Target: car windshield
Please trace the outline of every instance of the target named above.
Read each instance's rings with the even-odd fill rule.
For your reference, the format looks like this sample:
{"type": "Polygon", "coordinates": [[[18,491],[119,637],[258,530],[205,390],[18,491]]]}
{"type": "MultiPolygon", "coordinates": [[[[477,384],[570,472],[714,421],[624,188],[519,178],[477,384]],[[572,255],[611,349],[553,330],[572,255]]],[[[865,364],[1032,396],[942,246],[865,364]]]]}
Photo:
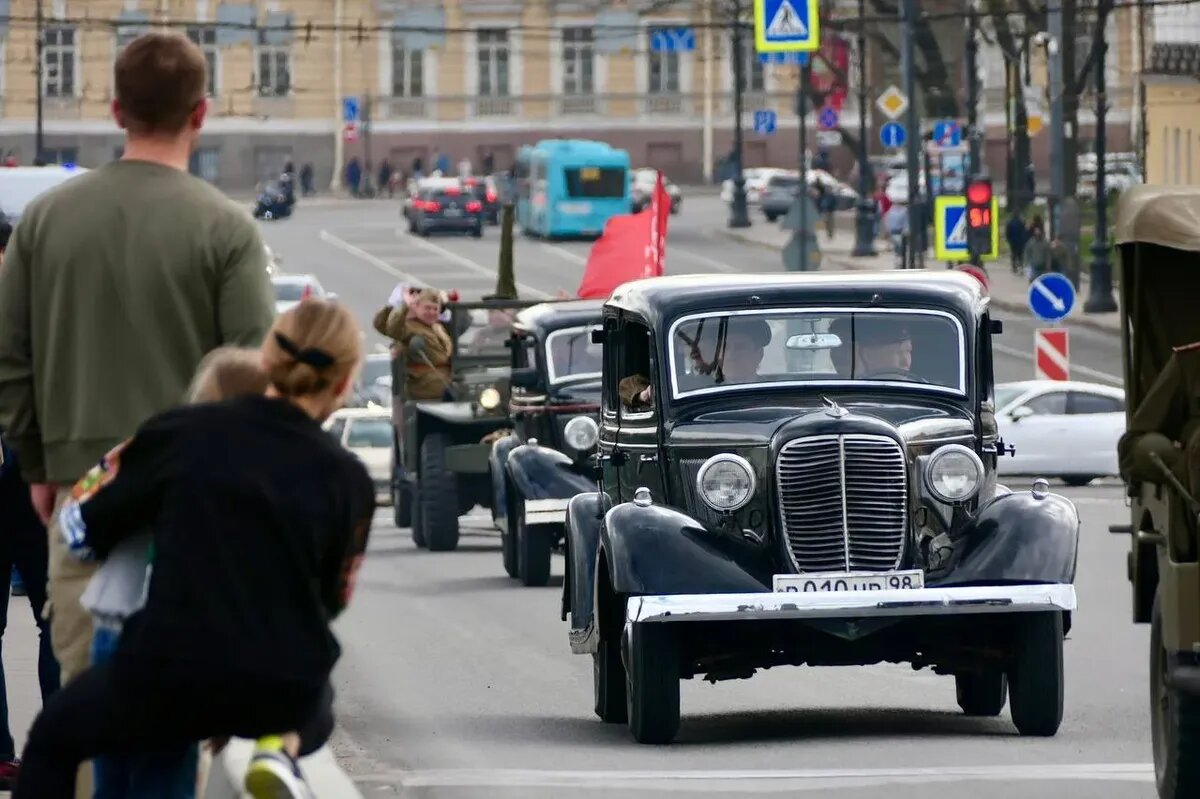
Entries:
{"type": "Polygon", "coordinates": [[[390,420],[382,418],[376,419],[357,419],[351,420],[348,434],[346,440],[346,446],[352,448],[390,448],[392,444],[392,426],[390,420]]]}
{"type": "Polygon", "coordinates": [[[782,310],[686,317],[673,325],[670,343],[674,396],[679,397],[772,385],[871,383],[897,385],[918,385],[962,394],[966,392],[963,328],[955,318],[940,311],[857,312],[849,310],[782,310]]]}
{"type": "Polygon", "coordinates": [[[458,326],[457,352],[468,355],[495,357],[505,364],[509,363],[509,351],[505,345],[510,337],[515,314],[515,310],[504,308],[460,310],[455,313],[458,326]]]}
{"type": "Polygon", "coordinates": [[[275,282],[275,292],[277,301],[291,302],[297,302],[304,298],[306,285],[302,283],[291,281],[275,282]]]}
{"type": "Polygon", "coordinates": [[[797,188],[800,184],[799,178],[787,177],[772,177],[768,184],[771,189],[777,189],[784,190],[797,188]]]}
{"type": "Polygon", "coordinates": [[[1026,389],[1022,387],[1006,386],[998,386],[995,390],[995,408],[998,410],[1004,408],[1020,396],[1026,389]]]}
{"type": "Polygon", "coordinates": [[[585,377],[600,377],[602,370],[602,345],[591,342],[591,332],[597,327],[581,327],[556,330],[547,337],[547,351],[548,377],[551,383],[560,382],[567,379],[579,379],[585,377]]]}

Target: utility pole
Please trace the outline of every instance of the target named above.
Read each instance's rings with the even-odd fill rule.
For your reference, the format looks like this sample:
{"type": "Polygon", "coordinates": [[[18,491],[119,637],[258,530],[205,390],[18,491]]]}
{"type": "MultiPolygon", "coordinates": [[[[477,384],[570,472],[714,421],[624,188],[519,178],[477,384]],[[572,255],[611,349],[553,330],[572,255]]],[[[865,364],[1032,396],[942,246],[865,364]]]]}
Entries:
{"type": "Polygon", "coordinates": [[[810,200],[807,173],[808,169],[807,146],[807,117],[809,109],[808,96],[811,85],[811,57],[803,62],[800,68],[800,78],[797,90],[799,187],[797,196],[799,229],[794,234],[799,243],[799,271],[805,272],[810,269],[811,226],[815,220],[810,220],[808,215],[810,200]]]}
{"type": "Polygon", "coordinates": [[[865,0],[858,0],[858,15],[859,19],[857,40],[858,62],[857,98],[859,119],[859,199],[856,216],[856,239],[852,256],[865,257],[877,255],[874,244],[876,221],[876,207],[873,199],[874,187],[874,176],[869,160],[867,140],[867,94],[866,15],[865,0]]]}
{"type": "Polygon", "coordinates": [[[921,177],[920,156],[921,137],[920,126],[920,117],[917,109],[914,42],[915,34],[915,23],[918,12],[917,0],[903,0],[901,8],[903,91],[909,101],[906,116],[907,137],[906,142],[906,155],[908,179],[908,243],[905,260],[905,268],[918,268],[918,249],[923,243],[925,208],[920,201],[919,186],[921,177]]]}
{"type": "Polygon", "coordinates": [[[978,0],[970,0],[967,19],[966,62],[965,67],[967,74],[967,116],[968,160],[967,175],[963,175],[965,180],[973,175],[978,175],[984,172],[981,156],[981,142],[982,136],[978,123],[978,109],[980,98],[980,86],[978,60],[978,0]]]}
{"type": "Polygon", "coordinates": [[[1051,123],[1050,128],[1050,153],[1051,187],[1049,220],[1051,237],[1057,235],[1060,229],[1059,213],[1065,190],[1065,167],[1064,142],[1066,134],[1063,101],[1065,86],[1063,50],[1064,33],[1062,5],[1061,0],[1052,0],[1047,12],[1049,38],[1046,48],[1048,60],[1051,123]]]}
{"type": "MultiPolygon", "coordinates": [[[[364,162],[363,166],[365,183],[368,190],[366,195],[371,196],[370,191],[374,170],[372,162],[371,141],[372,99],[369,88],[364,90],[362,101],[362,131],[364,151],[364,162]]],[[[384,187],[378,187],[379,191],[384,187]]]]}
{"type": "Polygon", "coordinates": [[[1106,148],[1107,103],[1106,88],[1106,73],[1108,45],[1105,34],[1108,17],[1113,5],[1113,0],[1099,0],[1097,12],[1095,74],[1096,93],[1095,126],[1095,152],[1097,165],[1096,182],[1096,219],[1092,255],[1090,290],[1089,297],[1084,306],[1085,313],[1103,313],[1117,311],[1117,306],[1113,294],[1111,264],[1108,257],[1107,226],[1106,148]]]}
{"type": "Polygon", "coordinates": [[[748,210],[743,169],[743,138],[742,127],[745,59],[743,50],[744,44],[742,24],[742,0],[734,0],[733,11],[733,19],[731,27],[734,86],[734,128],[733,132],[735,167],[731,213],[728,223],[729,228],[746,228],[751,226],[748,210]]]}
{"type": "Polygon", "coordinates": [[[44,163],[44,131],[43,127],[44,115],[44,57],[45,39],[43,5],[42,0],[37,0],[36,9],[36,114],[35,141],[35,164],[44,163]]]}

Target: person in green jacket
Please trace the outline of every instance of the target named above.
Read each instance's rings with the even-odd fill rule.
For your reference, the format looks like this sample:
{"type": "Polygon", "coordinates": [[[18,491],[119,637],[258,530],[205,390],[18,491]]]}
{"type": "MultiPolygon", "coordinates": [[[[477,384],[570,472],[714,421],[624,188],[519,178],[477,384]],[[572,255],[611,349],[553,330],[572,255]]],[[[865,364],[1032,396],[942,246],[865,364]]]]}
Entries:
{"type": "MultiPolygon", "coordinates": [[[[156,32],[141,36],[125,48],[115,62],[113,116],[126,135],[123,158],[65,182],[30,203],[14,231],[0,274],[0,423],[17,453],[38,514],[49,523],[72,485],[147,419],[182,402],[201,358],[222,345],[259,346],[274,320],[273,293],[267,276],[264,243],[250,215],[204,181],[188,174],[188,163],[206,116],[207,65],[202,51],[182,36],[156,32]]],[[[95,567],[70,560],[55,525],[50,526],[49,596],[52,638],[65,683],[86,670],[92,634],[91,620],[78,601],[95,567]]]]}

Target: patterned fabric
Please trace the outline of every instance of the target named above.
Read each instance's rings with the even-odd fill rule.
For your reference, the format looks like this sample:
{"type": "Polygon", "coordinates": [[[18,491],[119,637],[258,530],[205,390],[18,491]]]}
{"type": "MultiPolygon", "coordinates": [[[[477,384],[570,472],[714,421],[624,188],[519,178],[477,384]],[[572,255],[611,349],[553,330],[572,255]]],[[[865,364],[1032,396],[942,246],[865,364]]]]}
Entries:
{"type": "Polygon", "coordinates": [[[129,445],[127,441],[114,448],[102,458],[100,462],[82,477],[72,489],[60,512],[59,527],[60,533],[71,555],[81,561],[88,562],[95,560],[95,551],[86,543],[87,529],[83,519],[81,506],[115,478],[118,473],[121,453],[129,445]]]}

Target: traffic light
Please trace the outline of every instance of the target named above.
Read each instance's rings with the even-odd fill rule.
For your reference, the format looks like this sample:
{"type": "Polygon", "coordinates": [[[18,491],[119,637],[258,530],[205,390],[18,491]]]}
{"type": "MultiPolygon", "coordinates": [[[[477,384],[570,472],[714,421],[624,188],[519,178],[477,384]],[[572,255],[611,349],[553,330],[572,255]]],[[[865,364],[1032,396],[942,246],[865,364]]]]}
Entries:
{"type": "Polygon", "coordinates": [[[975,177],[969,181],[966,188],[967,244],[970,263],[980,264],[983,255],[991,251],[993,238],[993,226],[997,223],[993,216],[993,190],[991,178],[975,177]]]}

